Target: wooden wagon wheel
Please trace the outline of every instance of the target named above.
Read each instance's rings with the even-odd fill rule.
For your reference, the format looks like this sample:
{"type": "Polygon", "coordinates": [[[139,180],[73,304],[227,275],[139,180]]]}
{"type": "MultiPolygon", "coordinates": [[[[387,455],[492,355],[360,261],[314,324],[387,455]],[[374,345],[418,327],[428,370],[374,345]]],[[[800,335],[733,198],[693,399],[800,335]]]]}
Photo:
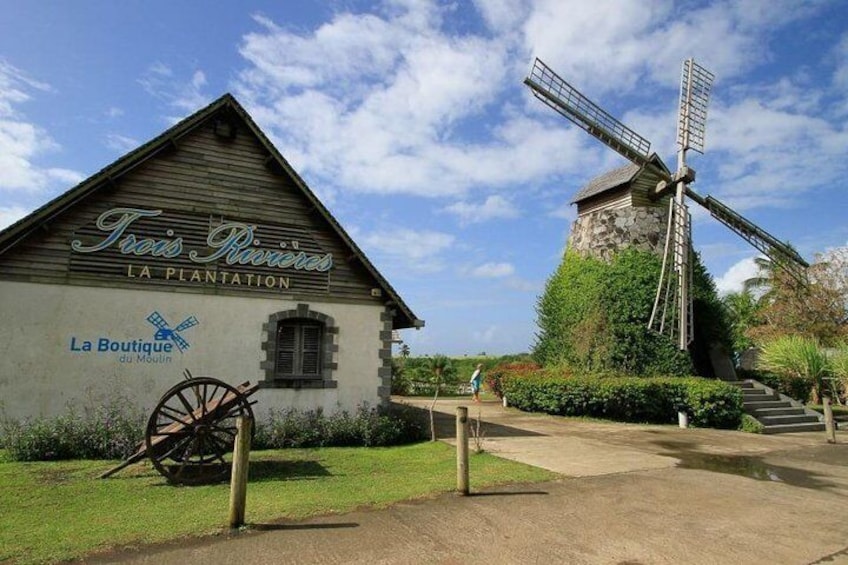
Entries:
{"type": "Polygon", "coordinates": [[[236,419],[240,416],[254,417],[248,398],[234,387],[217,379],[206,377],[188,379],[176,385],[166,392],[155,408],[148,421],[145,438],[146,451],[155,468],[171,483],[198,484],[217,482],[227,479],[231,465],[224,458],[232,450],[236,434],[236,419]]]}

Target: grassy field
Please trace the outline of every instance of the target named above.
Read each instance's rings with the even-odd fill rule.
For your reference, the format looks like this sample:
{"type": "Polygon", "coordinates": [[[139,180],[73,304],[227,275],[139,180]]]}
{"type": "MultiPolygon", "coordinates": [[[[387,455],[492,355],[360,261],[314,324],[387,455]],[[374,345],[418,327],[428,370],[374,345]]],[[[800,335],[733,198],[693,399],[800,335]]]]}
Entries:
{"type": "MultiPolygon", "coordinates": [[[[6,461],[0,450],[0,562],[39,563],[73,559],[89,553],[192,536],[212,535],[224,531],[227,521],[229,484],[193,487],[172,487],[147,463],[134,465],[106,480],[95,478],[118,462],[84,461],[24,463],[6,461]]],[[[251,457],[246,517],[247,526],[281,520],[296,520],[316,515],[346,512],[364,506],[383,507],[397,501],[425,497],[453,490],[455,486],[455,450],[443,443],[423,443],[395,448],[334,448],[254,452],[251,457]]],[[[471,455],[470,468],[472,490],[498,484],[541,481],[556,478],[552,473],[483,454],[471,455]]]]}

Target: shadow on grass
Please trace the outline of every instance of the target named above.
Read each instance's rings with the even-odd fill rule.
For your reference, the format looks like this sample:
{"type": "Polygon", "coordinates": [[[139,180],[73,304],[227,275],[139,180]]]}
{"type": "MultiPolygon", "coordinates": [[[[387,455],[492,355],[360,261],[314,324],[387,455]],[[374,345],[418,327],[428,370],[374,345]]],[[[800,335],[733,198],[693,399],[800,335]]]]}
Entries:
{"type": "Polygon", "coordinates": [[[248,471],[250,482],[280,481],[295,480],[310,480],[332,476],[323,465],[315,461],[307,461],[263,460],[250,460],[248,471]]]}

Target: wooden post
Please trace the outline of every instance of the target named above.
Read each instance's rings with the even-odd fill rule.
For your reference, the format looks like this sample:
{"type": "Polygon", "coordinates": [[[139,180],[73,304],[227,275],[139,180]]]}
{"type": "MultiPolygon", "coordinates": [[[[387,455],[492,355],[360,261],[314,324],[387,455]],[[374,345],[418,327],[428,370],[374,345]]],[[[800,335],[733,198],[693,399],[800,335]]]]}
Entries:
{"type": "Polygon", "coordinates": [[[456,408],[456,427],[457,461],[457,490],[461,495],[469,495],[469,463],[468,440],[468,407],[461,406],[456,408]]]}
{"type": "Polygon", "coordinates": [[[831,405],[831,397],[823,395],[822,398],[823,407],[825,421],[826,435],[828,443],[836,443],[835,428],[832,408],[831,405]]]}
{"type": "Polygon", "coordinates": [[[244,524],[248,470],[252,424],[252,419],[246,416],[238,416],[237,421],[237,434],[234,449],[231,476],[231,484],[229,510],[229,525],[231,529],[239,528],[244,524]]]}

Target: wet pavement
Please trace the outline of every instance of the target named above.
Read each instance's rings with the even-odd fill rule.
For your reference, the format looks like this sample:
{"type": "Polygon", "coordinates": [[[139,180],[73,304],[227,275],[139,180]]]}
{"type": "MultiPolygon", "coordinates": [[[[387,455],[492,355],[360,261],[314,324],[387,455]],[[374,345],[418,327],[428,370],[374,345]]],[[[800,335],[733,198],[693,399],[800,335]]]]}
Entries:
{"type": "MultiPolygon", "coordinates": [[[[502,487],[475,493],[471,496],[443,495],[429,500],[401,503],[384,510],[365,510],[303,521],[255,525],[243,534],[153,547],[98,558],[92,562],[168,563],[440,563],[590,563],[631,564],[666,563],[765,564],[848,563],[848,433],[839,431],[837,445],[826,444],[823,432],[766,436],[729,431],[621,424],[522,413],[491,402],[475,405],[462,398],[438,402],[438,428],[448,443],[455,427],[455,407],[468,404],[472,421],[481,420],[481,447],[496,455],[554,470],[564,478],[548,483],[502,487]]],[[[425,399],[401,400],[423,409],[430,403],[425,399]]]]}

